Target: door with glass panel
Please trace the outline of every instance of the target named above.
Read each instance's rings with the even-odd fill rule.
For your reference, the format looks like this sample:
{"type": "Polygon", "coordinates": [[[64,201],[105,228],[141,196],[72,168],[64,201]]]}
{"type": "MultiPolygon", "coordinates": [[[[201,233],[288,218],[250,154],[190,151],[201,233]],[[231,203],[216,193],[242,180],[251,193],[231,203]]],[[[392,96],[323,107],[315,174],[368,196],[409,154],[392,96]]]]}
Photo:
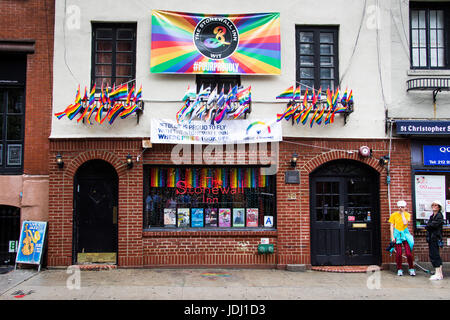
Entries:
{"type": "Polygon", "coordinates": [[[380,263],[379,206],[379,193],[378,189],[379,179],[378,173],[374,170],[357,162],[343,161],[334,161],[317,170],[311,177],[311,265],[367,265],[380,263]]]}

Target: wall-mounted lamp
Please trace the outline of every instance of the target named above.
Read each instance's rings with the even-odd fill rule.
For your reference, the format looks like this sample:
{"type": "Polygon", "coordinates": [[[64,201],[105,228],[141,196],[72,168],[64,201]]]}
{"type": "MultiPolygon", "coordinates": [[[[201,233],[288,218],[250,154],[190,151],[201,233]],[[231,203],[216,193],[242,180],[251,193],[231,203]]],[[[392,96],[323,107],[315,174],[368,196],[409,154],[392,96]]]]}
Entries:
{"type": "Polygon", "coordinates": [[[129,169],[133,168],[133,164],[132,157],[129,153],[126,158],[126,161],[128,169],[129,169]]]}
{"type": "Polygon", "coordinates": [[[388,164],[390,159],[389,156],[385,155],[387,156],[382,156],[379,160],[379,164],[382,166],[384,166],[388,164]]]}
{"type": "Polygon", "coordinates": [[[295,168],[297,164],[298,156],[298,154],[294,152],[292,155],[292,157],[290,163],[292,168],[295,168]]]}
{"type": "Polygon", "coordinates": [[[64,167],[64,163],[62,157],[60,153],[59,152],[56,156],[56,162],[59,168],[62,169],[64,167]]]}

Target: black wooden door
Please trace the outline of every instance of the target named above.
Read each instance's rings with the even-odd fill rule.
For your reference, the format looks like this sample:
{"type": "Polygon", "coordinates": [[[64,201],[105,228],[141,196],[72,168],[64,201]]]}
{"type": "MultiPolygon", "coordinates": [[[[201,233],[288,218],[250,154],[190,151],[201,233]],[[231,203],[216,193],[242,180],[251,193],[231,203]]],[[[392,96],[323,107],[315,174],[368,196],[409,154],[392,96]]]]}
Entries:
{"type": "Polygon", "coordinates": [[[77,173],[75,181],[74,235],[74,259],[76,259],[78,253],[112,253],[117,252],[117,225],[118,185],[117,175],[113,167],[103,161],[97,160],[86,162],[77,173]]]}
{"type": "Polygon", "coordinates": [[[381,260],[379,226],[379,194],[378,190],[379,178],[377,174],[369,169],[350,162],[337,161],[328,168],[320,170],[311,176],[311,210],[311,265],[364,265],[379,264],[381,260]]]}

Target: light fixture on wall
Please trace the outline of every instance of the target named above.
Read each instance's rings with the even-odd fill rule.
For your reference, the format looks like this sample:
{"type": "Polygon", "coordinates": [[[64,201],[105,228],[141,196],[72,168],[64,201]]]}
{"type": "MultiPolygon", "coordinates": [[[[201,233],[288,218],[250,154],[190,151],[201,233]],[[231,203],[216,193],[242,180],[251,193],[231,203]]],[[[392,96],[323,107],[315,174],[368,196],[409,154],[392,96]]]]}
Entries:
{"type": "Polygon", "coordinates": [[[292,168],[295,168],[297,164],[298,156],[298,155],[295,151],[292,155],[292,157],[290,163],[292,168]]]}
{"type": "Polygon", "coordinates": [[[64,163],[62,157],[60,153],[59,152],[56,156],[56,162],[59,168],[62,169],[64,167],[64,163]]]}
{"type": "Polygon", "coordinates": [[[132,157],[129,153],[126,158],[126,161],[128,169],[129,169],[133,168],[133,164],[132,157]]]}
{"type": "Polygon", "coordinates": [[[379,160],[379,164],[382,166],[384,166],[388,164],[390,159],[388,155],[384,156],[382,156],[379,160]]]}

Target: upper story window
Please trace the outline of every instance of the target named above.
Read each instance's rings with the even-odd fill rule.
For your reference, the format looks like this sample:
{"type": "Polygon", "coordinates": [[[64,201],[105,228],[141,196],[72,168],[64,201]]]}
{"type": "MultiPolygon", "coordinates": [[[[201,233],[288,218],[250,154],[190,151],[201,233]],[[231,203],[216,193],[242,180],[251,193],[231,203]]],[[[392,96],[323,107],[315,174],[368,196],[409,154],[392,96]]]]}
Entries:
{"type": "Polygon", "coordinates": [[[0,57],[0,174],[23,174],[23,168],[24,140],[25,114],[25,89],[26,67],[26,56],[19,54],[2,54],[0,57]]]}
{"type": "Polygon", "coordinates": [[[92,26],[93,30],[92,67],[92,86],[94,83],[99,90],[102,86],[107,87],[117,86],[135,79],[136,67],[136,23],[94,23],[92,26]]]}
{"type": "Polygon", "coordinates": [[[296,54],[297,60],[296,73],[297,85],[301,85],[302,93],[305,91],[305,86],[310,92],[311,88],[317,89],[322,88],[322,93],[328,89],[333,90],[337,87],[339,79],[338,76],[338,27],[313,26],[296,26],[296,54]]]}
{"type": "Polygon", "coordinates": [[[410,13],[411,63],[411,68],[437,69],[448,68],[449,64],[448,54],[449,52],[447,36],[449,11],[450,6],[439,3],[419,3],[411,2],[410,7],[410,13]]]}
{"type": "Polygon", "coordinates": [[[206,74],[196,75],[197,92],[199,92],[202,86],[205,88],[211,88],[212,91],[216,86],[219,94],[223,88],[225,94],[229,92],[232,87],[241,85],[241,80],[239,75],[221,75],[213,74],[215,75],[206,74]]]}

